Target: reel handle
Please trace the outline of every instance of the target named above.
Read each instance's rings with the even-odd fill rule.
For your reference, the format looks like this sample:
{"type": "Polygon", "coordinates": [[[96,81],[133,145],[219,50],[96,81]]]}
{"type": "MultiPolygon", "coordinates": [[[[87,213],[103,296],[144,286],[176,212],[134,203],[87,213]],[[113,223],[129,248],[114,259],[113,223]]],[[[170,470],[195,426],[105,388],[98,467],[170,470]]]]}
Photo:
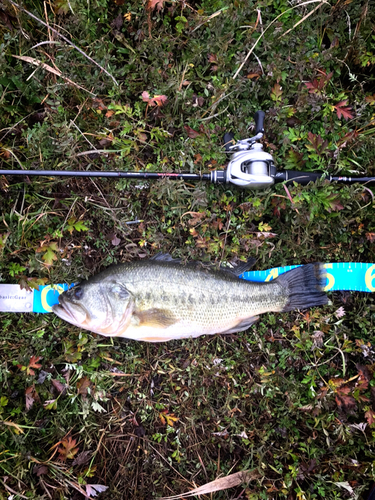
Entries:
{"type": "Polygon", "coordinates": [[[227,152],[231,152],[230,147],[230,146],[234,146],[233,145],[234,134],[230,132],[226,132],[224,135],[224,139],[223,137],[225,150],[227,152]]]}
{"type": "Polygon", "coordinates": [[[256,112],[254,116],[255,124],[255,135],[257,135],[259,133],[264,133],[264,125],[265,113],[262,111],[260,110],[256,112]]]}

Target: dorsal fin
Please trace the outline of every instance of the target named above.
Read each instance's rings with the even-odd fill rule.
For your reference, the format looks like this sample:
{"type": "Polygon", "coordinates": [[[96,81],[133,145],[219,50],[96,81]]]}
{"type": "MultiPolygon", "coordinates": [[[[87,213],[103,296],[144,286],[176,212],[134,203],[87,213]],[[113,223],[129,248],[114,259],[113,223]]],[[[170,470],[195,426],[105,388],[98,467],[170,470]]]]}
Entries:
{"type": "Polygon", "coordinates": [[[165,253],[159,252],[150,258],[149,260],[163,262],[177,263],[181,263],[181,259],[174,259],[169,253],[165,253]]]}
{"type": "Polygon", "coordinates": [[[233,268],[224,266],[220,266],[220,270],[226,271],[235,276],[238,277],[255,265],[256,259],[252,258],[250,258],[245,262],[241,262],[234,267],[233,268]]]}
{"type": "MultiPolygon", "coordinates": [[[[231,267],[220,265],[219,269],[237,277],[238,277],[255,265],[256,259],[250,258],[245,262],[241,262],[234,267],[231,267]]],[[[165,253],[159,252],[148,260],[160,262],[183,264],[182,259],[174,259],[169,253],[165,253]]],[[[217,269],[214,263],[197,261],[188,261],[186,265],[190,267],[195,267],[198,269],[206,269],[210,270],[217,269]]]]}

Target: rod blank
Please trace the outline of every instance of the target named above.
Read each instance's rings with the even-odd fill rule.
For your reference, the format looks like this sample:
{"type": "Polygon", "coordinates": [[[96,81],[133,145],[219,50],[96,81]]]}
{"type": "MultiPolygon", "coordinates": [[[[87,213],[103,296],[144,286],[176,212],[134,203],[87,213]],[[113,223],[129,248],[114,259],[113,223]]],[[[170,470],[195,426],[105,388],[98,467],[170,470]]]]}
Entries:
{"type": "Polygon", "coordinates": [[[55,177],[111,177],[135,179],[159,179],[164,177],[169,178],[191,180],[200,181],[198,180],[211,181],[211,174],[197,174],[185,173],[141,172],[103,171],[105,172],[89,171],[70,171],[48,170],[0,170],[0,175],[36,176],[55,177]]]}

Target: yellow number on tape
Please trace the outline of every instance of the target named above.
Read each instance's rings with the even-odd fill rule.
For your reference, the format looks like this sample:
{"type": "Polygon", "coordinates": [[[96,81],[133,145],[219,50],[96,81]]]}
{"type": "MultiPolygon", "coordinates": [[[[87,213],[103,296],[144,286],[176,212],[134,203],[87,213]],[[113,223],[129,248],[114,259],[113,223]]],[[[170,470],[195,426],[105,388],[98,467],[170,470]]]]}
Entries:
{"type": "Polygon", "coordinates": [[[374,292],[375,291],[375,287],[373,285],[375,277],[375,272],[374,274],[375,266],[375,265],[373,265],[366,271],[365,278],[365,283],[368,289],[372,292],[374,292]]]}
{"type": "MultiPolygon", "coordinates": [[[[335,279],[333,275],[332,274],[327,272],[326,275],[326,276],[328,280],[328,284],[325,286],[324,291],[328,291],[332,289],[335,283],[335,279]]],[[[324,267],[327,269],[332,269],[334,265],[330,264],[326,264],[324,267]]]]}
{"type": "Polygon", "coordinates": [[[58,285],[53,287],[49,285],[44,288],[43,289],[41,293],[41,303],[46,312],[51,312],[53,307],[49,305],[47,299],[48,292],[52,290],[56,293],[60,294],[64,291],[63,287],[58,285]]]}
{"type": "Polygon", "coordinates": [[[265,280],[267,282],[272,281],[270,280],[274,279],[278,277],[278,270],[276,269],[272,269],[269,274],[265,280]]]}

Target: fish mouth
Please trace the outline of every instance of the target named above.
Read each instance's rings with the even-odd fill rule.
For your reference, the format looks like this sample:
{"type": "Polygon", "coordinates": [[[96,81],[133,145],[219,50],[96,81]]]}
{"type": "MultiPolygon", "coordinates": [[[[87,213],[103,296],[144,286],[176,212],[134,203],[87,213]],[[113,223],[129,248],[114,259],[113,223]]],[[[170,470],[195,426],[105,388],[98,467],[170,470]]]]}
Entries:
{"type": "Polygon", "coordinates": [[[52,311],[59,317],[64,320],[68,322],[79,326],[86,320],[87,314],[83,309],[83,308],[77,305],[64,300],[63,294],[58,297],[59,303],[52,306],[52,311]]]}

